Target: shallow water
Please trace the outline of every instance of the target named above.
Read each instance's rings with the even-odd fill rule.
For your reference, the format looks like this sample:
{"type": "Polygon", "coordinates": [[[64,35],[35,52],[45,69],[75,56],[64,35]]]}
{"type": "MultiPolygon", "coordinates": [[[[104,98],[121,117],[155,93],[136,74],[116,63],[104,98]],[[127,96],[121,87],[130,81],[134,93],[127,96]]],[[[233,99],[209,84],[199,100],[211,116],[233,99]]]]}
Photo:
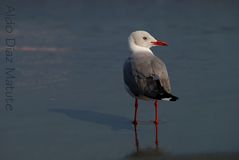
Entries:
{"type": "MultiPolygon", "coordinates": [[[[106,1],[37,1],[33,4],[27,1],[23,3],[5,0],[3,4],[7,4],[16,7],[15,24],[15,29],[11,35],[16,38],[17,44],[13,53],[15,70],[13,111],[6,111],[4,104],[4,92],[1,90],[0,127],[0,159],[7,159],[105,159],[203,159],[239,159],[239,130],[238,126],[239,80],[238,50],[239,24],[239,3],[235,1],[201,1],[197,0],[189,1],[164,0],[136,1],[122,1],[116,2],[106,1]],[[165,61],[171,80],[173,91],[180,99],[176,103],[160,102],[160,122],[158,130],[159,147],[155,147],[155,126],[150,122],[154,117],[153,102],[140,101],[139,117],[142,122],[137,128],[137,136],[139,145],[137,150],[134,127],[130,123],[133,117],[133,99],[125,92],[122,77],[122,65],[128,54],[127,38],[131,32],[139,29],[147,30],[156,37],[169,43],[169,47],[153,48],[154,53],[165,61]]],[[[1,40],[1,81],[0,86],[4,89],[5,78],[4,73],[4,44],[1,40]]],[[[1,37],[5,38],[9,35],[4,32],[4,15],[1,15],[1,37]]]]}

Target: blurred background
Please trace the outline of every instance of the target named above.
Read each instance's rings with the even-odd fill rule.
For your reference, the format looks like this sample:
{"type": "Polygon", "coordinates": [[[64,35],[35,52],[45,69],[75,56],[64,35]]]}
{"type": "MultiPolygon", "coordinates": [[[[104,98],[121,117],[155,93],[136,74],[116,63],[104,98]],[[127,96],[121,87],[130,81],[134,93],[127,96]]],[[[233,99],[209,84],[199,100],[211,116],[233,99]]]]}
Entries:
{"type": "MultiPolygon", "coordinates": [[[[99,1],[89,0],[53,0],[31,1],[3,0],[0,4],[0,50],[1,71],[0,118],[0,158],[6,160],[23,159],[27,160],[38,159],[83,159],[87,160],[98,159],[155,159],[199,159],[204,156],[210,159],[239,159],[239,130],[238,126],[239,118],[239,84],[238,44],[239,36],[239,2],[235,0],[147,0],[125,0],[117,1],[103,0],[99,1]],[[169,46],[153,48],[153,52],[163,60],[167,66],[174,94],[179,97],[179,101],[173,103],[160,101],[159,148],[155,150],[154,140],[155,136],[155,129],[153,124],[148,124],[139,125],[137,131],[141,152],[136,152],[134,128],[131,124],[133,116],[133,100],[124,89],[122,74],[122,66],[125,59],[129,56],[128,41],[129,34],[136,30],[145,30],[151,33],[155,38],[168,42],[169,46]],[[14,7],[16,15],[12,17],[15,23],[14,30],[10,35],[16,39],[16,46],[13,54],[15,71],[13,112],[6,111],[4,107],[4,67],[5,47],[4,40],[8,35],[5,31],[6,16],[3,12],[7,5],[14,7]]],[[[139,120],[149,121],[154,119],[154,107],[151,101],[139,101],[139,120]]]]}

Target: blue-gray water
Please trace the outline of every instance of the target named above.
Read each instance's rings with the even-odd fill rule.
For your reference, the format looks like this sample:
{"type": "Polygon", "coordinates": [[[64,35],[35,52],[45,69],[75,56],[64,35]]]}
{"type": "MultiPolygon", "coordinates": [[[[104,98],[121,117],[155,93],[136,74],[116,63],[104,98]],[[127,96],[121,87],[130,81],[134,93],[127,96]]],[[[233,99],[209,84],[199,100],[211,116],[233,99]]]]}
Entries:
{"type": "MultiPolygon", "coordinates": [[[[239,36],[239,2],[235,0],[188,1],[166,0],[156,0],[140,1],[133,0],[111,1],[107,0],[97,1],[90,0],[80,1],[55,0],[51,1],[18,1],[5,0],[1,5],[7,4],[16,8],[16,17],[12,17],[15,22],[15,29],[11,35],[16,38],[16,47],[13,54],[16,78],[14,85],[14,100],[13,111],[9,112],[4,108],[4,60],[5,56],[3,39],[9,36],[5,31],[4,15],[0,15],[1,53],[1,72],[0,153],[0,159],[7,160],[23,159],[27,160],[38,159],[82,159],[87,160],[100,159],[104,160],[133,159],[197,159],[204,157],[211,159],[239,159],[239,130],[238,126],[239,118],[239,84],[238,44],[239,36]],[[127,40],[130,33],[139,29],[148,31],[157,38],[168,42],[168,47],[153,48],[154,53],[165,61],[171,80],[173,91],[180,99],[176,103],[160,102],[159,151],[154,151],[155,125],[138,125],[138,136],[140,147],[140,152],[136,152],[135,140],[133,127],[130,123],[133,117],[133,99],[125,92],[122,77],[122,64],[129,54],[127,40]]],[[[154,112],[153,103],[140,101],[139,119],[145,121],[154,119],[154,112]]]]}

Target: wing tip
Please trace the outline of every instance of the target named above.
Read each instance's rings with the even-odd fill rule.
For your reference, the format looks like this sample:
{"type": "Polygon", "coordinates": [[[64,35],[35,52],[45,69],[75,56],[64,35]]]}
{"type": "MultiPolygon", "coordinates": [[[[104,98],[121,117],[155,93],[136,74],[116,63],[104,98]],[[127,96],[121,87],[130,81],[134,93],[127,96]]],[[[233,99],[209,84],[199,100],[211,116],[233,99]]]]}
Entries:
{"type": "Polygon", "coordinates": [[[179,98],[175,96],[171,95],[169,97],[163,98],[160,100],[171,101],[177,101],[179,98]]]}
{"type": "Polygon", "coordinates": [[[172,96],[170,100],[171,101],[177,101],[179,98],[175,96],[172,96]]]}

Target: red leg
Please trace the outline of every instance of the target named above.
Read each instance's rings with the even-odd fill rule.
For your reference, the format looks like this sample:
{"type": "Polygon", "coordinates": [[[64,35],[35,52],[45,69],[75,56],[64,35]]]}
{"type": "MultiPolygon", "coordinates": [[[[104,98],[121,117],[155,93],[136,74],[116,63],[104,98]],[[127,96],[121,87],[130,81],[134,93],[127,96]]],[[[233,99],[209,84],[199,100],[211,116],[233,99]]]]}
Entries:
{"type": "Polygon", "coordinates": [[[157,124],[159,123],[158,114],[158,100],[155,100],[154,104],[155,106],[155,119],[154,123],[157,124]]]}
{"type": "Polygon", "coordinates": [[[135,108],[134,119],[133,124],[137,125],[138,121],[137,123],[137,116],[138,104],[138,100],[139,99],[135,98],[135,108]]]}

